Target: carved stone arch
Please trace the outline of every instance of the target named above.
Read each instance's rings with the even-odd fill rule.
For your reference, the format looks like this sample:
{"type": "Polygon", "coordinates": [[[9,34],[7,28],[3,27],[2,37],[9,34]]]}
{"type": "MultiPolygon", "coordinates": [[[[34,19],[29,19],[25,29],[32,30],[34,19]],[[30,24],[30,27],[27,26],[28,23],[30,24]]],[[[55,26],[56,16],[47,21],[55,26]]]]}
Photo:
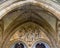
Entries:
{"type": "Polygon", "coordinates": [[[28,48],[28,46],[25,41],[21,40],[23,41],[17,40],[16,39],[14,40],[9,42],[8,46],[6,46],[6,48],[10,48],[17,43],[19,43],[19,42],[24,44],[25,48],[28,48]]]}
{"type": "MultiPolygon", "coordinates": [[[[53,47],[51,43],[47,40],[41,38],[41,39],[35,41],[31,47],[32,48],[36,45],[36,44],[41,42],[42,43],[43,42],[49,45],[49,47],[53,48],[51,47],[53,47]]],[[[9,48],[13,45],[18,42],[22,42],[24,44],[26,44],[24,45],[28,48],[29,47],[26,43],[25,41],[15,40],[12,41],[11,40],[6,48],[9,48]]]]}
{"type": "MultiPolygon", "coordinates": [[[[3,48],[7,45],[7,41],[8,43],[10,39],[13,34],[19,29],[21,28],[19,28],[20,26],[17,27],[17,28],[7,35],[9,35],[9,37],[7,37],[3,45],[3,48]]],[[[47,33],[46,33],[45,29],[41,28],[40,29],[44,31],[44,32],[48,37],[51,41],[51,39],[51,35],[50,35],[47,33]]],[[[54,46],[52,42],[53,42],[52,40],[51,42],[52,48],[54,47],[54,46]]],[[[24,23],[23,22],[23,24],[24,24],[24,23]]]]}
{"type": "MultiPolygon", "coordinates": [[[[21,25],[27,22],[33,22],[40,25],[42,28],[44,28],[46,32],[45,33],[46,33],[46,35],[50,36],[50,38],[52,41],[53,42],[53,40],[55,41],[55,38],[52,39],[52,37],[54,37],[54,35],[51,34],[51,32],[54,32],[54,30],[52,30],[52,28],[47,21],[45,21],[46,20],[40,17],[40,16],[37,16],[37,15],[32,16],[32,15],[28,17],[27,15],[29,15],[29,14],[27,14],[25,12],[26,16],[24,16],[24,14],[21,15],[25,17],[22,17],[22,19],[20,19],[21,18],[20,16],[12,22],[11,25],[9,25],[9,26],[5,32],[7,32],[6,38],[4,39],[5,41],[3,42],[3,48],[6,47],[4,45],[6,45],[6,43],[12,35],[12,32],[14,34],[14,30],[16,30],[18,26],[19,27],[21,25]],[[46,24],[44,25],[44,24],[46,24]],[[50,33],[48,34],[48,33],[50,33]],[[6,38],[8,38],[6,39],[6,38]],[[12,27],[11,27],[12,26],[12,27]]],[[[53,43],[53,45],[56,43],[53,43]]]]}
{"type": "Polygon", "coordinates": [[[44,39],[39,39],[41,40],[37,40],[33,45],[32,48],[34,47],[35,48],[36,44],[39,43],[45,43],[50,47],[48,48],[52,48],[52,45],[49,43],[50,42],[44,39]]]}
{"type": "Polygon", "coordinates": [[[22,43],[24,46],[24,48],[28,48],[28,47],[25,43],[24,41],[17,40],[13,40],[15,41],[9,43],[12,43],[8,46],[6,47],[11,48],[13,46],[15,46],[15,44],[20,43],[22,43]]]}
{"type": "MultiPolygon", "coordinates": [[[[56,48],[55,42],[56,43],[56,38],[55,39],[54,32],[55,32],[54,30],[51,26],[45,19],[42,18],[39,14],[33,11],[32,12],[33,8],[31,8],[32,4],[29,4],[28,7],[30,7],[30,8],[26,8],[26,10],[24,9],[24,5],[23,8],[19,8],[19,9],[22,9],[23,13],[22,14],[20,14],[20,16],[17,17],[16,19],[8,26],[7,29],[5,30],[5,33],[7,33],[7,34],[5,34],[6,35],[5,38],[3,39],[3,46],[2,46],[4,48],[6,44],[7,41],[9,41],[10,37],[12,36],[12,34],[16,33],[14,31],[20,26],[23,24],[27,22],[33,22],[41,26],[46,31],[45,33],[46,33],[46,35],[50,38],[51,42],[53,42],[53,46],[56,48]],[[52,38],[52,37],[54,37],[52,38]],[[53,41],[54,41],[54,42],[53,41]]],[[[35,6],[36,7],[36,6],[35,6]]],[[[38,7],[37,7],[38,8],[38,7]]],[[[40,10],[40,9],[39,9],[40,10]]],[[[36,11],[36,10],[35,11],[36,11]]]]}
{"type": "MultiPolygon", "coordinates": [[[[45,3],[43,2],[33,1],[35,2],[23,1],[22,3],[20,2],[14,3],[4,9],[5,12],[1,11],[3,12],[1,15],[0,19],[1,19],[7,14],[13,10],[17,8],[22,5],[23,7],[23,5],[31,3],[43,8],[44,9],[47,11],[48,11],[54,15],[54,17],[56,17],[58,20],[58,16],[54,13],[54,10],[52,13],[52,9],[48,8],[45,4],[44,6],[45,3]],[[8,10],[5,10],[6,9],[8,10]],[[57,16],[55,16],[55,15],[56,15],[57,16]]],[[[49,7],[50,7],[50,6],[49,5],[49,7]]],[[[59,15],[59,12],[58,13],[59,15]]]]}

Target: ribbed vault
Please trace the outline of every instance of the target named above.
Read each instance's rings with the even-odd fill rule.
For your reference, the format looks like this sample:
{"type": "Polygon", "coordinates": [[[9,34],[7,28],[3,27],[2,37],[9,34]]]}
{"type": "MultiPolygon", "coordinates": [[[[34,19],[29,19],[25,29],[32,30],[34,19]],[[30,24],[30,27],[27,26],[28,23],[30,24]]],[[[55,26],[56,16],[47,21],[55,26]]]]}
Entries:
{"type": "MultiPolygon", "coordinates": [[[[22,6],[18,8],[18,10],[22,11],[20,13],[22,13],[19,16],[17,16],[17,18],[15,18],[15,20],[12,21],[12,22],[9,24],[9,26],[6,28],[6,30],[4,31],[6,33],[3,40],[2,48],[5,48],[7,43],[9,41],[11,37],[15,33],[16,30],[19,29],[19,28],[23,24],[28,22],[32,22],[37,24],[42,27],[43,30],[44,30],[46,35],[48,36],[49,39],[51,40],[51,42],[52,42],[53,46],[52,48],[55,47],[56,48],[55,42],[56,43],[56,38],[55,38],[54,33],[55,32],[54,30],[51,26],[44,18],[41,17],[40,14],[39,15],[40,11],[48,12],[48,11],[46,11],[45,9],[41,8],[38,5],[36,6],[36,4],[28,3],[27,4],[23,5],[22,6]],[[52,37],[54,37],[52,38],[52,37]],[[39,12],[39,13],[38,13],[39,12]],[[53,42],[54,41],[54,42],[53,42]]],[[[15,12],[17,10],[17,8],[11,11],[10,13],[15,12]]]]}
{"type": "MultiPolygon", "coordinates": [[[[18,8],[20,6],[30,2],[30,3],[36,4],[36,5],[41,7],[44,8],[45,10],[48,10],[50,12],[55,15],[56,18],[57,17],[59,19],[60,18],[59,16],[59,11],[58,11],[59,9],[56,10],[55,8],[56,8],[55,6],[53,8],[49,1],[49,3],[44,1],[40,1],[40,0],[39,1],[38,0],[35,1],[35,0],[31,0],[32,1],[26,0],[26,1],[21,1],[19,2],[16,0],[15,1],[7,1],[7,2],[5,2],[5,4],[3,4],[0,6],[1,8],[0,9],[2,11],[0,12],[0,19],[2,19],[6,14],[8,14],[8,12],[12,11],[13,9],[18,8]],[[7,2],[9,2],[7,6],[7,2]],[[2,5],[5,5],[4,7],[2,5]],[[12,2],[10,3],[10,2],[12,2]],[[5,4],[6,4],[6,5],[5,4]],[[2,6],[2,7],[1,7],[2,6]]],[[[58,5],[56,3],[57,7],[59,7],[59,5],[58,5]]],[[[52,3],[55,4],[55,3],[52,2],[51,0],[52,3]]]]}

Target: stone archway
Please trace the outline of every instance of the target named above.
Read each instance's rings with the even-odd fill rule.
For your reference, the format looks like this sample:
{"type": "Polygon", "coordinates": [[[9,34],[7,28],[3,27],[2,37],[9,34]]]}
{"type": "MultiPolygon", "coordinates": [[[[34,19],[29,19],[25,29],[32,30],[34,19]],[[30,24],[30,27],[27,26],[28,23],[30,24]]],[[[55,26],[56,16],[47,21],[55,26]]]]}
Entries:
{"type": "Polygon", "coordinates": [[[49,37],[47,37],[47,36],[44,32],[43,34],[43,31],[40,26],[32,22],[27,22],[29,23],[25,23],[18,28],[20,29],[16,29],[18,30],[14,32],[16,32],[14,35],[13,33],[14,36],[12,36],[12,38],[10,38],[10,40],[6,45],[5,44],[6,48],[10,48],[13,44],[14,46],[14,44],[16,41],[20,42],[18,41],[23,41],[27,46],[27,48],[30,48],[28,47],[32,48],[32,47],[35,43],[35,42],[39,41],[40,42],[45,42],[51,47],[49,48],[53,48],[53,45],[49,39],[49,37]],[[14,37],[15,36],[17,37],[18,38],[13,38],[14,37]],[[42,35],[44,34],[45,36],[42,35]],[[16,35],[17,34],[17,36],[16,35]]]}
{"type": "MultiPolygon", "coordinates": [[[[1,8],[0,11],[1,9],[4,9],[0,12],[1,14],[0,14],[0,19],[2,19],[9,12],[22,5],[26,3],[33,3],[33,4],[37,4],[38,6],[43,7],[46,10],[52,13],[52,14],[54,14],[56,18],[57,17],[59,19],[60,18],[59,16],[60,14],[59,14],[60,12],[55,9],[55,7],[53,7],[53,6],[49,5],[50,3],[47,4],[47,2],[44,1],[35,1],[35,0],[32,1],[29,1],[29,0],[20,1],[20,2],[18,2],[19,0],[17,1],[17,0],[10,1],[11,3],[8,3],[8,5],[7,5],[7,2],[10,2],[8,1],[6,2],[5,4],[2,5],[5,5],[4,8],[3,7],[1,8]],[[15,2],[15,3],[14,3],[15,2]],[[5,5],[6,4],[6,5],[5,5]],[[10,6],[9,6],[10,5],[10,6]],[[55,11],[56,11],[56,12],[55,11]]],[[[56,4],[57,6],[59,5],[56,4]]],[[[55,3],[52,3],[55,4],[55,3]]]]}
{"type": "MultiPolygon", "coordinates": [[[[23,13],[19,12],[22,13],[15,19],[10,23],[12,24],[9,24],[9,25],[5,31],[4,32],[6,33],[4,37],[2,46],[3,48],[7,46],[5,46],[6,44],[6,42],[10,40],[10,38],[15,32],[18,28],[18,27],[27,22],[33,22],[39,25],[44,29],[46,34],[49,38],[51,41],[53,45],[53,47],[57,48],[56,47],[55,42],[56,44],[56,39],[54,35],[54,31],[55,32],[53,28],[51,26],[45,19],[41,17],[39,13],[40,13],[41,9],[40,11],[41,8],[39,6],[35,6],[37,5],[32,3],[28,3],[24,5],[19,8],[18,8],[21,12],[21,9],[23,13]],[[35,7],[35,8],[34,9],[34,7],[35,7]],[[36,8],[37,8],[37,9],[36,10],[36,8]],[[53,37],[55,38],[52,38],[53,37]],[[54,42],[53,43],[53,41],[54,41],[54,42]]],[[[45,12],[46,10],[45,10],[42,8],[45,12]]],[[[13,13],[14,11],[14,10],[12,11],[13,13]]],[[[15,11],[16,11],[17,10],[15,10],[15,11]]],[[[47,11],[47,12],[48,12],[49,11],[47,11]]]]}

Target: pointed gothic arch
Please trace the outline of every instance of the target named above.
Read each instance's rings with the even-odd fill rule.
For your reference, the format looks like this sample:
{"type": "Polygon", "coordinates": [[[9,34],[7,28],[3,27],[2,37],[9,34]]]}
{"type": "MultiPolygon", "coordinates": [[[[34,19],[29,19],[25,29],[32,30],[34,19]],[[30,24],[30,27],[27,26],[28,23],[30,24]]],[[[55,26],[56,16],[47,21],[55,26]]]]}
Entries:
{"type": "MultiPolygon", "coordinates": [[[[41,26],[46,32],[45,32],[46,34],[50,38],[51,42],[53,42],[53,46],[56,47],[55,44],[56,43],[56,38],[55,39],[54,32],[55,32],[54,30],[49,23],[36,12],[33,11],[33,8],[31,8],[31,7],[36,7],[35,9],[37,8],[39,10],[39,7],[36,7],[36,5],[34,6],[34,4],[31,3],[31,4],[26,4],[26,6],[27,8],[24,8],[25,7],[25,5],[22,6],[21,8],[18,9],[21,9],[24,12],[18,16],[13,22],[11,22],[11,24],[7,27],[7,29],[4,31],[7,32],[6,36],[5,37],[3,41],[3,46],[2,46],[4,48],[6,44],[7,41],[9,41],[10,37],[12,36],[12,34],[16,33],[14,32],[21,25],[28,22],[33,22],[41,26]],[[28,7],[30,7],[29,10],[28,7]],[[27,9],[25,10],[25,9],[27,9]],[[23,7],[23,8],[22,7],[23,7]],[[53,38],[52,38],[53,37],[53,38]],[[54,42],[53,41],[54,41],[54,42]]],[[[36,11],[36,10],[35,10],[36,11]]],[[[44,10],[45,11],[45,10],[44,10]]]]}

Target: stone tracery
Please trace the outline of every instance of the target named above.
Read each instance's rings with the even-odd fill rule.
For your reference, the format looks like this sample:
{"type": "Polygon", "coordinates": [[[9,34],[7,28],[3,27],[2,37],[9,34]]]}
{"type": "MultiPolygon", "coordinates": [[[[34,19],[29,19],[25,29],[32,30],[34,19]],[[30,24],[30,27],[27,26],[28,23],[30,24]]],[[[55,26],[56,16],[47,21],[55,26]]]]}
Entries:
{"type": "Polygon", "coordinates": [[[43,39],[43,38],[46,38],[45,40],[47,39],[49,41],[48,37],[45,35],[42,30],[40,29],[40,26],[34,23],[29,22],[29,23],[26,23],[22,25],[19,30],[16,32],[17,33],[12,36],[12,38],[10,39],[11,42],[12,40],[20,40],[20,41],[24,41],[27,42],[26,44],[28,44],[31,47],[34,44],[34,42],[36,42],[37,40],[40,40],[42,38],[43,39]],[[17,34],[17,35],[16,35],[17,34]],[[16,36],[16,37],[15,37],[16,36]]]}

